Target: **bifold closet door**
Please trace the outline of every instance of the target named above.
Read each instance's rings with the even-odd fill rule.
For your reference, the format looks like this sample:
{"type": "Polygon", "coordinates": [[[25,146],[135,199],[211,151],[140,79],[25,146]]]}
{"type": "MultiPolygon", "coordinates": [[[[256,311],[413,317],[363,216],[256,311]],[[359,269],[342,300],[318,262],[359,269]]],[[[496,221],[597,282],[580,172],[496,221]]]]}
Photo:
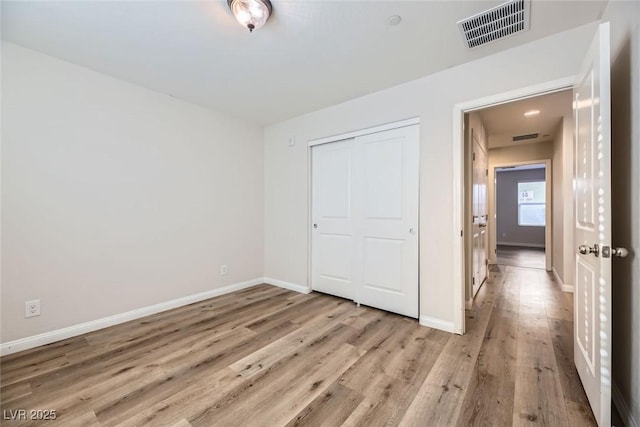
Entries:
{"type": "Polygon", "coordinates": [[[418,318],[418,126],[410,126],[312,147],[312,289],[351,299],[366,305],[418,318]]]}

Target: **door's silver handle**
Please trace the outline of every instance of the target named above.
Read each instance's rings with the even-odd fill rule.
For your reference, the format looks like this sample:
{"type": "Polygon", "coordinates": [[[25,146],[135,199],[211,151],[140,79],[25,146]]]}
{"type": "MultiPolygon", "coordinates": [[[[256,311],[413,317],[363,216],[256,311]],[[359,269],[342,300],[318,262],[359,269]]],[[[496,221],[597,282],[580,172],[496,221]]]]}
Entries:
{"type": "Polygon", "coordinates": [[[410,228],[409,231],[410,234],[415,234],[416,232],[414,228],[410,228]]]}
{"type": "Polygon", "coordinates": [[[595,244],[591,247],[587,245],[580,245],[578,249],[580,253],[584,255],[593,254],[597,257],[598,257],[600,252],[599,249],[599,244],[595,244]]]}
{"type": "Polygon", "coordinates": [[[313,226],[314,229],[317,229],[318,228],[318,224],[316,223],[314,223],[313,226]]]}
{"type": "Polygon", "coordinates": [[[611,248],[611,252],[613,256],[624,258],[628,256],[628,251],[627,249],[623,247],[618,247],[620,248],[611,248]]]}
{"type": "Polygon", "coordinates": [[[628,251],[627,249],[622,247],[616,248],[611,248],[608,246],[603,246],[602,249],[602,257],[604,258],[608,258],[612,256],[617,257],[624,258],[628,256],[628,251]]]}

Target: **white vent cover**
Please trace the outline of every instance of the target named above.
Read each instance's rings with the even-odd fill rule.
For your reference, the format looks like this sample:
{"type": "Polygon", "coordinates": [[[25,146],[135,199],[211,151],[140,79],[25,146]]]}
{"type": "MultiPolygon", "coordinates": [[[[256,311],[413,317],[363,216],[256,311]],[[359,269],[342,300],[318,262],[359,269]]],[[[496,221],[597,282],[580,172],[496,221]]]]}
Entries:
{"type": "Polygon", "coordinates": [[[466,41],[469,48],[474,48],[514,34],[529,29],[530,19],[530,7],[529,0],[512,0],[498,6],[465,19],[458,21],[458,25],[466,41]]]}

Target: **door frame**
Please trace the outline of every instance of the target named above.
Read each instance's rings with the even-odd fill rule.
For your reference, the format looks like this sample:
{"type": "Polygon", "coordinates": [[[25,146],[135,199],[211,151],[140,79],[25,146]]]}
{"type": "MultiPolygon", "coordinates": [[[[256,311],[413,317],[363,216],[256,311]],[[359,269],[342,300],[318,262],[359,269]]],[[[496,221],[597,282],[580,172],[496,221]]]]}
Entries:
{"type": "MultiPolygon", "coordinates": [[[[497,185],[496,178],[496,169],[501,167],[543,164],[545,165],[545,270],[550,272],[552,269],[552,210],[552,163],[551,159],[540,159],[538,160],[531,160],[515,162],[510,162],[498,163],[491,166],[493,172],[494,182],[491,184],[493,189],[492,193],[493,199],[490,204],[489,232],[495,243],[495,247],[491,247],[491,239],[489,242],[489,250],[497,248],[497,222],[496,218],[497,204],[496,189],[497,185]]],[[[495,251],[493,256],[495,260],[495,251]]]]}
{"type": "MultiPolygon", "coordinates": [[[[307,230],[307,293],[313,292],[312,283],[312,229],[313,219],[312,202],[313,198],[312,189],[313,182],[312,157],[312,148],[315,146],[385,131],[415,125],[420,125],[420,117],[412,117],[371,127],[342,133],[325,137],[308,140],[306,149],[307,153],[307,230]]],[[[420,299],[421,295],[420,282],[420,247],[421,243],[420,232],[420,219],[421,165],[419,161],[418,166],[418,256],[417,274],[418,278],[418,315],[420,319],[420,299]]],[[[420,136],[418,136],[418,158],[420,158],[421,149],[420,136]]]]}
{"type": "Polygon", "coordinates": [[[453,222],[452,237],[454,242],[453,247],[453,276],[454,332],[458,334],[465,334],[465,251],[464,237],[465,227],[464,214],[465,216],[464,203],[465,190],[464,169],[464,114],[484,108],[573,88],[576,78],[575,74],[566,77],[491,95],[459,103],[453,106],[453,138],[452,142],[453,152],[453,222]]]}

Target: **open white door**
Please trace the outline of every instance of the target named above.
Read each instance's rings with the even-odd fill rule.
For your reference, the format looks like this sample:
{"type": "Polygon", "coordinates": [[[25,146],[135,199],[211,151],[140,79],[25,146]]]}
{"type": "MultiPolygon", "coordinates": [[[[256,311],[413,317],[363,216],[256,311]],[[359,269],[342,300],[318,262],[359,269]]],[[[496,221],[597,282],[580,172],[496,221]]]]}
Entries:
{"type": "Polygon", "coordinates": [[[472,130],[473,153],[472,162],[473,171],[472,180],[472,248],[473,255],[472,262],[472,291],[474,298],[487,276],[487,269],[488,263],[487,251],[488,235],[487,231],[488,219],[487,186],[488,164],[488,156],[483,146],[479,141],[477,133],[472,130]]]}
{"type": "Polygon", "coordinates": [[[610,184],[611,167],[610,150],[610,76],[609,23],[600,25],[582,66],[574,91],[575,143],[575,244],[577,250],[575,270],[574,314],[574,356],[575,364],[596,419],[600,426],[610,425],[611,409],[611,217],[610,184]]]}

